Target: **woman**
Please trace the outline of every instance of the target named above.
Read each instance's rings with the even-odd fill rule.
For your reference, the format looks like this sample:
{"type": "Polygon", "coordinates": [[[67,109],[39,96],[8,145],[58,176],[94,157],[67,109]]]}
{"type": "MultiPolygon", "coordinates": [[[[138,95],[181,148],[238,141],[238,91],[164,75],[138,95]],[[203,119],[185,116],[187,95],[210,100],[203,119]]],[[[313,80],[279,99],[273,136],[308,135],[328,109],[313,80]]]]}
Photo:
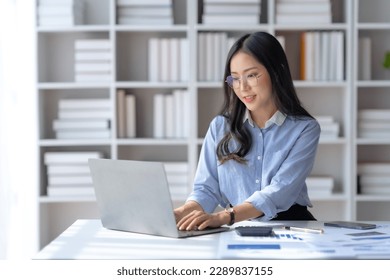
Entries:
{"type": "Polygon", "coordinates": [[[316,220],[306,208],[312,207],[305,182],[313,167],[320,134],[319,124],[301,105],[294,87],[286,56],[283,49],[275,37],[264,32],[243,35],[232,47],[227,58],[224,77],[225,81],[224,87],[225,101],[221,114],[213,119],[204,140],[197,169],[193,190],[185,204],[175,210],[178,229],[183,230],[203,229],[207,227],[218,227],[225,224],[231,225],[238,221],[251,219],[264,220],[316,220]],[[218,205],[224,207],[225,211],[213,212],[218,205]]]}

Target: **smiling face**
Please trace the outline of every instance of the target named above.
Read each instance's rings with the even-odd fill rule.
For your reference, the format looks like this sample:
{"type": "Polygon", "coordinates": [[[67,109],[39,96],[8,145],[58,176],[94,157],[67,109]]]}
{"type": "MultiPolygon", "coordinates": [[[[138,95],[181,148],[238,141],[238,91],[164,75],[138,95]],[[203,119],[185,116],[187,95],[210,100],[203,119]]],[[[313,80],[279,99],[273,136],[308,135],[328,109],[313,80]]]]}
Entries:
{"type": "Polygon", "coordinates": [[[250,112],[252,118],[259,127],[264,127],[265,122],[277,111],[277,108],[274,101],[272,91],[272,85],[270,77],[266,68],[250,55],[243,52],[237,52],[232,58],[230,64],[230,72],[234,80],[240,80],[239,87],[233,89],[236,95],[245,105],[250,112]],[[257,84],[254,82],[257,78],[257,84]],[[252,80],[249,83],[248,80],[252,80]]]}

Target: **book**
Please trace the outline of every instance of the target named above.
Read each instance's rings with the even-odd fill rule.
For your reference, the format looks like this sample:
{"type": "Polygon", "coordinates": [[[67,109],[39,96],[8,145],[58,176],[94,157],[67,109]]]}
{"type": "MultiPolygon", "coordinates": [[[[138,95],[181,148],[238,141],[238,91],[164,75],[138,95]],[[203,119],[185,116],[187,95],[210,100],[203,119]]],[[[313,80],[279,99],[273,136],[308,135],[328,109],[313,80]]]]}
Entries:
{"type": "Polygon", "coordinates": [[[171,5],[156,5],[150,6],[142,5],[134,5],[132,6],[119,6],[117,10],[117,15],[120,17],[144,16],[153,17],[153,16],[160,17],[173,17],[172,9],[171,5]]]}
{"type": "Polygon", "coordinates": [[[316,115],[315,118],[320,125],[325,125],[334,123],[334,119],[333,116],[329,115],[316,115]]]}
{"type": "Polygon", "coordinates": [[[51,165],[51,164],[47,166],[47,174],[52,176],[63,175],[79,175],[83,174],[86,175],[90,175],[90,170],[88,164],[71,164],[51,165]]]}
{"type": "Polygon", "coordinates": [[[111,67],[112,67],[110,62],[76,62],[75,65],[75,71],[78,72],[83,72],[98,73],[102,72],[103,73],[110,73],[111,71],[111,67]]]}
{"type": "Polygon", "coordinates": [[[71,18],[75,16],[76,15],[82,15],[84,9],[81,1],[77,1],[74,3],[81,3],[76,5],[71,4],[63,5],[65,4],[60,5],[60,4],[53,5],[41,4],[37,6],[37,14],[39,18],[46,17],[71,17],[71,18]]]}
{"type": "Polygon", "coordinates": [[[371,66],[372,68],[371,57],[372,53],[371,52],[372,47],[371,38],[367,37],[359,37],[358,42],[358,79],[361,80],[371,80],[371,66]]]}
{"type": "Polygon", "coordinates": [[[105,61],[109,62],[112,61],[111,52],[109,51],[76,51],[75,54],[75,61],[78,62],[88,62],[92,61],[94,62],[105,61]]]}
{"type": "Polygon", "coordinates": [[[390,132],[384,131],[367,131],[361,130],[358,132],[358,136],[362,138],[370,138],[375,139],[373,138],[382,139],[389,139],[390,137],[390,132]]]}
{"type": "Polygon", "coordinates": [[[119,89],[118,88],[116,97],[117,117],[117,130],[118,138],[125,138],[126,136],[126,91],[123,89],[119,89]]]}
{"type": "Polygon", "coordinates": [[[84,3],[84,0],[38,0],[38,6],[63,6],[76,5],[76,6],[84,3]]]}
{"type": "Polygon", "coordinates": [[[360,177],[360,182],[361,186],[368,186],[372,185],[381,186],[388,186],[390,189],[390,175],[380,174],[362,174],[360,177]]]}
{"type": "Polygon", "coordinates": [[[117,21],[118,25],[137,25],[135,24],[142,25],[173,25],[175,20],[171,17],[165,17],[161,16],[157,17],[158,16],[148,17],[144,17],[140,16],[138,17],[119,17],[117,21]]]}
{"type": "Polygon", "coordinates": [[[59,108],[60,110],[65,109],[99,109],[97,108],[106,109],[110,109],[111,107],[111,103],[109,98],[79,98],[75,99],[71,98],[67,98],[67,99],[64,98],[59,100],[58,105],[59,103],[59,108]]]}
{"type": "Polygon", "coordinates": [[[65,130],[75,130],[94,129],[109,129],[110,127],[110,121],[108,120],[98,120],[72,119],[54,119],[53,122],[53,129],[54,131],[65,130]]]}
{"type": "Polygon", "coordinates": [[[170,77],[171,66],[170,61],[171,63],[171,59],[170,54],[171,56],[170,47],[170,39],[168,38],[161,38],[160,41],[160,47],[159,68],[159,81],[165,82],[169,81],[170,77]]]}
{"type": "Polygon", "coordinates": [[[180,39],[178,38],[170,38],[169,43],[169,52],[170,64],[168,80],[171,81],[175,81],[175,82],[180,80],[180,74],[179,74],[181,70],[180,67],[180,57],[181,59],[180,50],[180,39]]]}
{"type": "Polygon", "coordinates": [[[65,110],[66,109],[58,111],[58,115],[59,119],[111,119],[111,110],[103,109],[73,109],[65,110]]]}
{"type": "Polygon", "coordinates": [[[305,182],[308,188],[332,190],[334,186],[334,180],[332,177],[328,176],[308,176],[305,182]]]}
{"type": "Polygon", "coordinates": [[[156,138],[164,138],[165,136],[165,121],[164,123],[165,115],[165,107],[164,94],[159,93],[154,95],[153,112],[153,121],[154,119],[153,126],[153,137],[156,138]]]}
{"type": "Polygon", "coordinates": [[[179,67],[180,70],[179,77],[180,75],[179,80],[185,82],[189,80],[189,71],[190,67],[189,56],[189,43],[187,38],[180,38],[180,58],[179,62],[180,66],[179,67]]]}
{"type": "Polygon", "coordinates": [[[332,56],[334,55],[336,69],[335,70],[336,75],[335,80],[338,81],[343,81],[344,79],[344,65],[345,61],[344,46],[344,33],[341,31],[335,31],[337,32],[333,32],[333,35],[335,43],[334,42],[335,47],[334,48],[335,50],[332,56]]]}
{"type": "Polygon", "coordinates": [[[97,130],[99,129],[94,130],[90,129],[91,130],[59,130],[55,132],[56,138],[59,139],[106,139],[111,137],[111,132],[109,129],[105,129],[97,130]]]}
{"type": "Polygon", "coordinates": [[[390,195],[390,187],[389,185],[385,186],[379,186],[371,185],[369,186],[361,186],[361,194],[372,195],[390,195]]]}
{"type": "Polygon", "coordinates": [[[390,174],[390,161],[389,163],[385,162],[365,162],[363,163],[358,163],[358,168],[357,170],[358,174],[390,174]]]}
{"type": "Polygon", "coordinates": [[[165,114],[164,119],[164,125],[165,129],[164,134],[165,134],[165,138],[174,138],[175,136],[175,119],[174,114],[175,110],[174,103],[174,98],[173,94],[168,94],[164,96],[164,100],[165,104],[164,103],[165,108],[164,110],[165,114]]]}
{"type": "Polygon", "coordinates": [[[87,184],[88,185],[92,185],[92,179],[90,175],[91,174],[81,175],[56,175],[48,174],[48,183],[50,186],[59,185],[83,185],[87,184]]]}
{"type": "Polygon", "coordinates": [[[303,35],[303,40],[302,40],[304,44],[303,51],[304,49],[303,59],[303,63],[304,71],[302,79],[310,81],[314,80],[314,71],[315,67],[314,56],[315,49],[314,44],[314,37],[315,33],[313,32],[304,32],[303,35]]]}
{"type": "Polygon", "coordinates": [[[275,15],[275,19],[277,24],[330,24],[332,21],[332,17],[330,14],[326,13],[317,13],[313,14],[313,13],[308,14],[304,13],[288,14],[281,14],[279,13],[275,15]]]}
{"type": "Polygon", "coordinates": [[[175,90],[173,91],[174,113],[175,137],[180,138],[184,136],[183,116],[185,112],[185,108],[189,108],[188,107],[184,107],[184,97],[185,91],[179,90],[175,90]]]}
{"type": "Polygon", "coordinates": [[[138,5],[147,6],[169,6],[172,4],[172,0],[141,0],[143,1],[137,0],[117,0],[117,6],[140,6],[138,5]]]}
{"type": "Polygon", "coordinates": [[[160,39],[158,38],[150,38],[148,41],[148,75],[149,81],[155,81],[153,82],[159,81],[159,77],[160,69],[160,59],[161,55],[160,50],[161,52],[160,45],[160,39]]]}
{"type": "Polygon", "coordinates": [[[358,123],[358,129],[367,130],[365,131],[375,130],[379,131],[384,130],[390,130],[390,123],[384,120],[384,121],[379,120],[377,121],[370,121],[360,120],[358,123]]]}
{"type": "Polygon", "coordinates": [[[111,73],[76,73],[75,76],[75,81],[78,82],[108,82],[112,80],[112,76],[111,73]]]}
{"type": "Polygon", "coordinates": [[[62,16],[52,17],[42,16],[37,19],[37,21],[39,26],[68,26],[81,25],[84,23],[83,19],[79,17],[62,16]]]}
{"type": "Polygon", "coordinates": [[[339,123],[331,123],[329,124],[320,124],[321,132],[321,136],[325,136],[337,138],[339,134],[340,127],[339,123]]]}
{"type": "Polygon", "coordinates": [[[358,120],[371,120],[380,121],[378,120],[386,121],[390,121],[390,110],[388,109],[360,109],[358,112],[358,120]]]}
{"type": "Polygon", "coordinates": [[[135,95],[127,94],[125,97],[125,111],[126,119],[125,121],[126,125],[126,129],[125,134],[127,138],[135,138],[136,136],[136,99],[135,95]]]}
{"type": "Polygon", "coordinates": [[[74,49],[77,51],[81,51],[90,50],[94,51],[99,50],[111,50],[112,47],[109,39],[76,39],[74,45],[74,49]]]}
{"type": "Polygon", "coordinates": [[[234,22],[235,25],[250,24],[259,24],[260,20],[260,15],[256,14],[247,14],[243,15],[239,14],[203,14],[202,17],[202,23],[205,24],[228,24],[234,22]]]}
{"type": "Polygon", "coordinates": [[[95,195],[93,186],[48,186],[47,189],[47,195],[51,197],[62,196],[93,196],[95,195]]]}
{"type": "Polygon", "coordinates": [[[297,14],[301,13],[316,14],[318,13],[323,14],[331,14],[331,5],[330,1],[304,1],[300,2],[288,1],[277,1],[275,6],[276,14],[297,14]]]}
{"type": "Polygon", "coordinates": [[[315,64],[319,66],[318,76],[319,76],[317,80],[327,81],[330,80],[330,62],[332,55],[331,42],[330,33],[328,32],[321,32],[320,35],[320,45],[321,43],[320,51],[321,49],[320,56],[320,62],[321,63],[315,64]]]}
{"type": "Polygon", "coordinates": [[[260,4],[261,2],[261,0],[203,0],[203,3],[206,4],[260,4]]]}
{"type": "Polygon", "coordinates": [[[102,152],[94,151],[90,151],[92,152],[45,152],[44,155],[44,162],[46,165],[51,164],[62,164],[66,163],[79,164],[81,163],[88,164],[88,159],[91,158],[102,158],[103,156],[102,152]]]}
{"type": "Polygon", "coordinates": [[[205,81],[206,79],[206,33],[204,32],[200,32],[198,35],[198,69],[198,80],[201,81],[205,81]]]}
{"type": "Polygon", "coordinates": [[[203,13],[206,14],[256,14],[260,15],[261,11],[261,8],[260,3],[243,3],[239,2],[233,3],[222,3],[224,4],[218,3],[211,3],[205,2],[203,6],[203,13]]]}

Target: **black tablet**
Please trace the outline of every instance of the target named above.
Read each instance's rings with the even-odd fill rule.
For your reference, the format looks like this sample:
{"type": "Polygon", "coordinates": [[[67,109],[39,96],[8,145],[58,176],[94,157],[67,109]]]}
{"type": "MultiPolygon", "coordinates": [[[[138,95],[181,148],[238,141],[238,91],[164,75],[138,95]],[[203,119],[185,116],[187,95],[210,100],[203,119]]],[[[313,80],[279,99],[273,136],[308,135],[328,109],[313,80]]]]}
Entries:
{"type": "Polygon", "coordinates": [[[339,227],[353,229],[359,229],[363,230],[368,229],[372,229],[376,228],[376,226],[375,224],[363,223],[357,222],[339,221],[333,221],[329,222],[325,222],[324,225],[325,226],[339,227]]]}

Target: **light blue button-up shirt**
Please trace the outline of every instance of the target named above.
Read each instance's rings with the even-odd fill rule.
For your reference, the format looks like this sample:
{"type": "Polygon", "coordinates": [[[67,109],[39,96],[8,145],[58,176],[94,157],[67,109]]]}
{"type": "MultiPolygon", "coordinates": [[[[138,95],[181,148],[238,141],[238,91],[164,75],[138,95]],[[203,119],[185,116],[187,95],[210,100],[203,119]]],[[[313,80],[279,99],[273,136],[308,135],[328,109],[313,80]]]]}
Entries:
{"type": "MultiPolygon", "coordinates": [[[[302,117],[298,118],[287,116],[278,111],[266,123],[264,128],[259,128],[252,120],[248,111],[244,119],[244,124],[251,134],[252,138],[252,147],[245,157],[247,162],[243,164],[230,160],[221,165],[217,158],[216,149],[218,144],[228,130],[228,126],[225,118],[221,116],[215,117],[211,122],[202,147],[194,182],[194,188],[188,199],[198,202],[206,212],[212,213],[218,205],[225,207],[230,203],[234,206],[247,201],[265,214],[259,220],[269,220],[276,217],[278,212],[287,210],[294,204],[312,207],[307,191],[305,181],[312,169],[314,162],[320,134],[320,127],[317,121],[308,117],[302,117]]],[[[238,144],[231,140],[231,151],[238,144]]]]}

